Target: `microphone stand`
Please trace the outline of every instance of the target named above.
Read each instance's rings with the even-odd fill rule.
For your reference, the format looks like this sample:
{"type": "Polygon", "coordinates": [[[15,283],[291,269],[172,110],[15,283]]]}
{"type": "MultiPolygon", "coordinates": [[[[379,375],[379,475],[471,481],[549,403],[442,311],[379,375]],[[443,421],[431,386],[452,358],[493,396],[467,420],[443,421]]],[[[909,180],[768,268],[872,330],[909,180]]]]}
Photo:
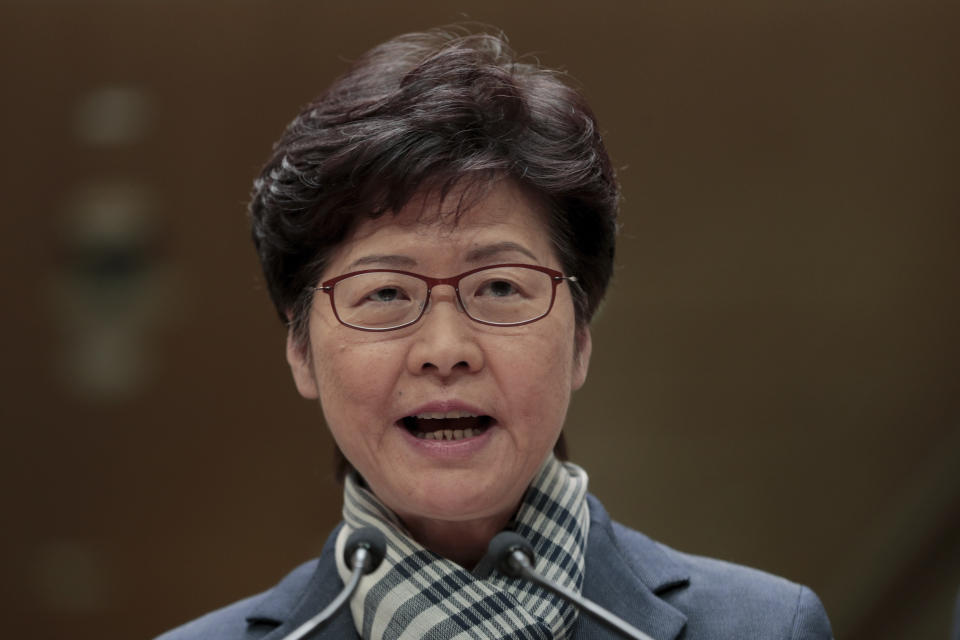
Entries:
{"type": "Polygon", "coordinates": [[[352,567],[352,573],[346,585],[331,603],[317,614],[286,635],[280,640],[300,640],[318,626],[334,615],[352,596],[356,590],[363,575],[370,573],[378,567],[383,558],[386,544],[384,536],[380,531],[370,527],[365,527],[352,533],[345,546],[345,554],[347,558],[347,564],[352,567]]]}
{"type": "Polygon", "coordinates": [[[578,608],[588,613],[606,625],[635,640],[654,640],[653,638],[602,607],[564,586],[549,580],[537,572],[532,565],[533,551],[528,541],[513,532],[502,532],[495,537],[490,546],[493,551],[497,545],[501,547],[499,554],[502,560],[497,563],[497,569],[511,577],[521,577],[533,582],[573,604],[578,608]],[[501,537],[499,544],[494,543],[501,537]]]}

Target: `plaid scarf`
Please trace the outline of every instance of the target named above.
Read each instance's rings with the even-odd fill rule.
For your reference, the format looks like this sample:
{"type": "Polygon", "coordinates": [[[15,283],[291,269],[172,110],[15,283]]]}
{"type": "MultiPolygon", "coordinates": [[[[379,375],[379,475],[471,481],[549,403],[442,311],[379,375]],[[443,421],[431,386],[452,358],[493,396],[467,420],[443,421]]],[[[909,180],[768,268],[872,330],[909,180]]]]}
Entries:
{"type": "MultiPolygon", "coordinates": [[[[386,558],[376,572],[364,578],[351,601],[352,616],[359,635],[366,640],[486,640],[492,638],[543,640],[571,638],[578,611],[562,599],[525,580],[508,578],[496,572],[483,580],[456,564],[428,550],[412,539],[400,520],[351,474],[345,482],[343,515],[345,522],[336,540],[336,565],[344,582],[350,575],[342,556],[344,543],[354,529],[369,525],[379,528],[388,539],[386,558]]],[[[586,495],[588,478],[584,470],[571,463],[561,463],[551,454],[537,473],[509,527],[531,542],[536,556],[536,569],[542,574],[578,592],[582,590],[589,517],[586,495]]]]}

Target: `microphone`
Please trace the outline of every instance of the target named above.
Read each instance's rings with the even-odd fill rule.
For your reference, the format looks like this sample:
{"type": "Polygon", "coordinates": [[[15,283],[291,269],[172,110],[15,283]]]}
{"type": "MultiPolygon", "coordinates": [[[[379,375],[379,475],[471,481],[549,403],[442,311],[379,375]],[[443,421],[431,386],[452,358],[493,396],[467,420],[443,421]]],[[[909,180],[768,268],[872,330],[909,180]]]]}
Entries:
{"type": "Polygon", "coordinates": [[[497,570],[509,577],[522,578],[533,582],[571,603],[580,610],[588,613],[603,623],[624,635],[635,640],[654,640],[653,638],[597,604],[562,585],[546,578],[534,570],[535,557],[531,544],[516,532],[504,531],[495,536],[489,544],[487,555],[497,570]]]}
{"type": "Polygon", "coordinates": [[[353,532],[348,538],[344,548],[344,559],[348,567],[352,569],[352,574],[344,588],[330,604],[316,615],[285,636],[281,640],[299,640],[339,611],[354,593],[362,576],[375,571],[383,560],[386,550],[386,539],[381,531],[368,525],[353,532]]]}

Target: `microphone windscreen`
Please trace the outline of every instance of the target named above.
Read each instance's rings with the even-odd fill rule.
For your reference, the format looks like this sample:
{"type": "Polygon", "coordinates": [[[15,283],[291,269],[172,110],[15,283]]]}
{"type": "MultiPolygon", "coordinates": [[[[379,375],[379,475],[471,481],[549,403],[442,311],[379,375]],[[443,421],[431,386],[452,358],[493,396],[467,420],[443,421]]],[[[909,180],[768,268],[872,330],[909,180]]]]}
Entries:
{"type": "Polygon", "coordinates": [[[533,565],[535,557],[532,546],[524,537],[512,531],[504,531],[497,534],[490,542],[488,546],[487,557],[492,559],[497,569],[501,572],[512,577],[519,577],[519,573],[509,561],[514,551],[521,551],[527,556],[533,565]]]}
{"type": "Polygon", "coordinates": [[[347,566],[353,569],[353,556],[358,548],[366,548],[370,558],[363,573],[368,574],[376,570],[384,558],[387,544],[384,534],[378,529],[371,526],[367,526],[354,531],[348,538],[344,548],[344,558],[347,566]]]}

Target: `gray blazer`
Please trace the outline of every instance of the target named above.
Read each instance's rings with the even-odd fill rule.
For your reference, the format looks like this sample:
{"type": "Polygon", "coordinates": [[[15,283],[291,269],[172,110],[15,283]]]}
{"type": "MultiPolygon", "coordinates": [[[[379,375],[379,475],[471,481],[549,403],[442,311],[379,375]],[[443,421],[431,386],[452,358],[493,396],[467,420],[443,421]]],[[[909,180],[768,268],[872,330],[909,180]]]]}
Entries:
{"type": "MultiPolygon", "coordinates": [[[[765,639],[830,640],[832,636],[827,616],[817,596],[807,588],[757,570],[675,551],[611,520],[601,503],[594,496],[588,496],[591,519],[583,594],[658,640],[724,640],[765,639]]],[[[343,587],[334,560],[335,529],[327,541],[319,558],[298,567],[270,590],[220,609],[161,636],[156,640],[278,640],[325,607],[343,587]]],[[[340,639],[358,638],[347,606],[307,638],[340,639]]],[[[582,640],[621,637],[583,613],[578,618],[575,638],[582,640]]]]}
{"type": "Polygon", "coordinates": [[[953,624],[951,635],[951,640],[960,640],[960,592],[958,592],[957,600],[955,606],[953,624]]]}

